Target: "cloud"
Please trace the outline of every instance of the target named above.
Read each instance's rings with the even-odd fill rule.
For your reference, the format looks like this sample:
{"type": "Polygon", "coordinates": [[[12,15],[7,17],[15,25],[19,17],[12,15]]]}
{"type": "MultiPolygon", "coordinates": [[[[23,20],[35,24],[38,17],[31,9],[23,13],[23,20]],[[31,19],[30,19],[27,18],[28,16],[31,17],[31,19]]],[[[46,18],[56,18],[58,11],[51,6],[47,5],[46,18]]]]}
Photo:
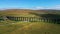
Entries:
{"type": "Polygon", "coordinates": [[[60,10],[60,5],[57,5],[53,7],[50,9],[55,9],[60,10]]]}
{"type": "Polygon", "coordinates": [[[35,7],[35,9],[46,9],[43,7],[35,7]]]}
{"type": "Polygon", "coordinates": [[[29,9],[35,10],[46,9],[44,7],[40,7],[39,6],[30,8],[29,9]]]}
{"type": "Polygon", "coordinates": [[[46,9],[52,9],[47,7],[42,7],[39,6],[31,8],[37,10],[46,9]]]}
{"type": "Polygon", "coordinates": [[[60,5],[57,5],[53,7],[42,7],[40,6],[28,8],[21,7],[20,9],[26,9],[37,10],[48,9],[60,10],[60,5]]]}
{"type": "Polygon", "coordinates": [[[51,9],[60,10],[60,5],[55,5],[57,6],[47,7],[42,7],[40,6],[33,8],[37,10],[42,9],[51,9]]]}

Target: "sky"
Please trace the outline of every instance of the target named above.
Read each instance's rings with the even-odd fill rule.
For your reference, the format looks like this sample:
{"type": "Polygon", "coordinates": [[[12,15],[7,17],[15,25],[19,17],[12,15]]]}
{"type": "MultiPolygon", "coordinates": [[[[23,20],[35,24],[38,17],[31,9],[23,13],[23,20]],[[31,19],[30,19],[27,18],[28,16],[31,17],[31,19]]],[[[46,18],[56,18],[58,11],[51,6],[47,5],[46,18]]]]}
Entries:
{"type": "Polygon", "coordinates": [[[0,9],[5,9],[14,8],[27,9],[60,9],[60,0],[0,0],[0,9]]]}

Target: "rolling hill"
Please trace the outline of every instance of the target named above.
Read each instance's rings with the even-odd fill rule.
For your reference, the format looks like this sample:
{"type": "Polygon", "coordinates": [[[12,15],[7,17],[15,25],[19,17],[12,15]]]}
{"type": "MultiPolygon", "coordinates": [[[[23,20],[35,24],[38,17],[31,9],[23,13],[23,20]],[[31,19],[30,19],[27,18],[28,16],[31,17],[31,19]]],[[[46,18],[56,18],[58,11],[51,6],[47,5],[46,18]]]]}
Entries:
{"type": "MultiPolygon", "coordinates": [[[[4,21],[0,21],[0,34],[60,34],[60,24],[46,23],[48,22],[44,23],[46,22],[24,22],[16,21],[18,22],[14,21],[6,20],[4,21]]],[[[53,17],[55,14],[59,16],[60,14],[60,10],[35,10],[21,9],[8,9],[6,10],[1,10],[0,12],[0,16],[8,16],[21,17],[21,16],[24,17],[38,17],[42,16],[45,17],[45,15],[48,17],[48,18],[52,18],[47,16],[51,15],[50,14],[54,14],[53,17]],[[49,14],[50,15],[48,15],[45,14],[49,14]],[[42,14],[44,15],[39,15],[42,14]]]]}

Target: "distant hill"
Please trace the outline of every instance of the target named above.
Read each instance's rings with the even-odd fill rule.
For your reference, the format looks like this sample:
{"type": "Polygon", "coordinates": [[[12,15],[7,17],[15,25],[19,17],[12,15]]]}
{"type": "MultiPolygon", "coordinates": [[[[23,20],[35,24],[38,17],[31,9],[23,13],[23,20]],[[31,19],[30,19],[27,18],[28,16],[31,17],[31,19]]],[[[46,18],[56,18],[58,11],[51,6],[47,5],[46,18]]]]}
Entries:
{"type": "Polygon", "coordinates": [[[23,9],[7,9],[5,10],[0,10],[0,14],[9,15],[14,15],[12,14],[19,15],[17,14],[22,15],[28,15],[32,13],[43,14],[60,14],[60,10],[53,10],[49,9],[39,10],[35,10],[23,9]]]}

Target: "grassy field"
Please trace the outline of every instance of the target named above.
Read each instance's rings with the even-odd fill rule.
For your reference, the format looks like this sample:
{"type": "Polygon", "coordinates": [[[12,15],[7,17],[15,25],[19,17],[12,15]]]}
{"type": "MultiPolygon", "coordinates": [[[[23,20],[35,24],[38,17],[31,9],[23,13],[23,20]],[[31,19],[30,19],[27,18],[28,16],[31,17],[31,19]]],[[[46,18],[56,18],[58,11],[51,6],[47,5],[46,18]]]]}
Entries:
{"type": "MultiPolygon", "coordinates": [[[[58,24],[49,23],[41,22],[25,22],[13,21],[8,20],[6,21],[0,21],[0,34],[60,34],[60,25],[58,24]]],[[[31,14],[29,13],[32,12],[32,10],[5,10],[4,12],[2,11],[0,12],[0,16],[17,16],[15,17],[19,16],[20,18],[20,16],[29,17],[35,17],[37,15],[31,14]]],[[[45,11],[39,11],[37,12],[36,10],[35,13],[40,13],[38,14],[43,13],[44,14],[45,13],[49,13],[45,11]]],[[[33,12],[34,12],[34,11],[33,11],[33,12]]]]}
{"type": "Polygon", "coordinates": [[[4,25],[0,26],[0,34],[60,34],[60,25],[56,24],[47,23],[41,22],[15,22],[17,23],[6,25],[4,25]]]}

